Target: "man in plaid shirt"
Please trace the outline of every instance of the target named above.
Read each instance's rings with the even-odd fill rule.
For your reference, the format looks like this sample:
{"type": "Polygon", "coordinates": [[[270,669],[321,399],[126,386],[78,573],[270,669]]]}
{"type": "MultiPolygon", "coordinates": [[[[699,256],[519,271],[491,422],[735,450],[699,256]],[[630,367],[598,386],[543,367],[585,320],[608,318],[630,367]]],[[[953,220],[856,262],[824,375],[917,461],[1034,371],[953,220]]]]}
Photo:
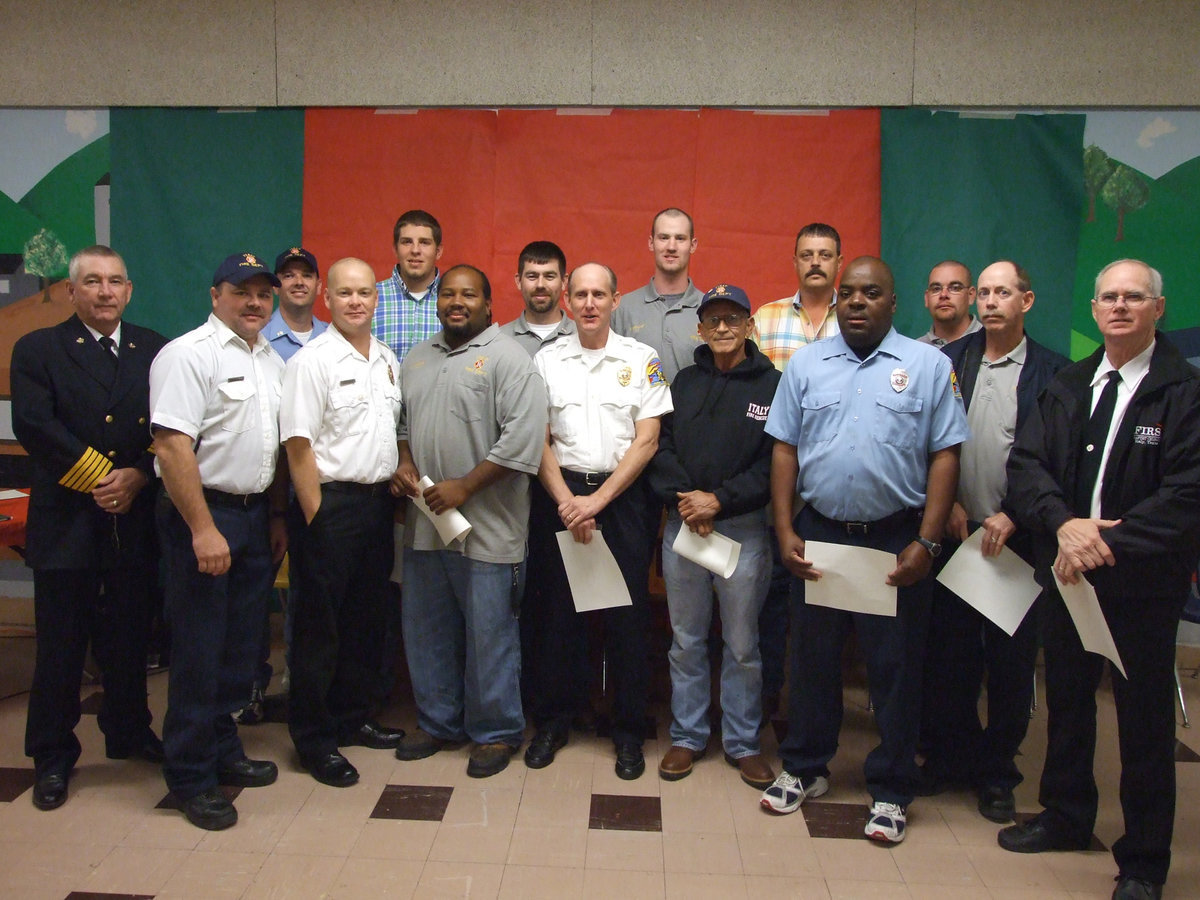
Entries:
{"type": "Polygon", "coordinates": [[[798,232],[795,248],[794,261],[799,288],[795,295],[765,304],[754,313],[758,346],[778,370],[783,371],[795,351],[813,341],[837,334],[835,279],[842,263],[840,235],[833,227],[822,223],[810,223],[798,232]]]}
{"type": "Polygon", "coordinates": [[[436,315],[437,297],[440,274],[436,266],[442,254],[442,228],[430,213],[420,209],[404,212],[394,225],[393,240],[398,262],[389,278],[377,284],[378,300],[374,318],[373,333],[392,349],[401,363],[412,346],[434,335],[441,327],[436,315]]]}

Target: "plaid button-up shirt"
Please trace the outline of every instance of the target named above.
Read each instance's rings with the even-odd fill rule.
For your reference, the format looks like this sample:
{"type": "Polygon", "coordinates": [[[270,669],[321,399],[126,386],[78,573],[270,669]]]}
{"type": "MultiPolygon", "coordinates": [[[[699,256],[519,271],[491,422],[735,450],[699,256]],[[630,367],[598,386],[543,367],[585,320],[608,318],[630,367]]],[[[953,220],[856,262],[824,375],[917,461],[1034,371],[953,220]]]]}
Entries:
{"type": "Polygon", "coordinates": [[[764,304],[754,314],[757,346],[779,371],[784,371],[792,355],[799,349],[816,340],[833,336],[839,333],[836,311],[836,292],[823,322],[817,323],[811,339],[806,335],[805,322],[812,326],[797,294],[793,296],[764,304]]]}
{"type": "Polygon", "coordinates": [[[401,364],[412,346],[435,335],[442,328],[437,316],[437,298],[441,275],[440,271],[435,272],[435,277],[423,299],[416,298],[408,290],[395,266],[390,278],[377,284],[378,299],[373,322],[373,334],[391,348],[401,364]]]}

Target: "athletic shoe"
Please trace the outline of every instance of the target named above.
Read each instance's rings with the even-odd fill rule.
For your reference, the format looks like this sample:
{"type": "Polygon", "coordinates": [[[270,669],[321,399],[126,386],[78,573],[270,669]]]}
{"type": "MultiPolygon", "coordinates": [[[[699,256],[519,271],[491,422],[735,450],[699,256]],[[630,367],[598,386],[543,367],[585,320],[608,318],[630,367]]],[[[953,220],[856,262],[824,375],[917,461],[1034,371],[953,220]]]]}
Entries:
{"type": "Polygon", "coordinates": [[[792,775],[785,770],[781,772],[772,785],[763,792],[760,802],[763,808],[778,814],[788,814],[797,810],[806,799],[819,797],[828,792],[829,786],[828,779],[820,775],[801,778],[792,775]]]}
{"type": "Polygon", "coordinates": [[[904,840],[906,825],[906,811],[904,807],[893,803],[874,801],[870,809],[870,817],[864,829],[865,836],[872,840],[891,843],[898,843],[904,840]]]}

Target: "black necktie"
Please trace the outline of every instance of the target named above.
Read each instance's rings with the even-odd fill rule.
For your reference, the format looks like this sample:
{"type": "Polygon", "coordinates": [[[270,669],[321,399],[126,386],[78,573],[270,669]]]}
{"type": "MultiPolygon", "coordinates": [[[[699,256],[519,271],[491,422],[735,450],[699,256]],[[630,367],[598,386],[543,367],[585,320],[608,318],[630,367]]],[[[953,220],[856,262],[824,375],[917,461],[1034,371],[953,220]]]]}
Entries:
{"type": "Polygon", "coordinates": [[[1121,382],[1120,372],[1113,370],[1108,373],[1108,380],[1085,428],[1081,444],[1075,491],[1075,512],[1081,517],[1091,517],[1091,500],[1100,470],[1101,462],[1116,403],[1118,386],[1121,382]]]}

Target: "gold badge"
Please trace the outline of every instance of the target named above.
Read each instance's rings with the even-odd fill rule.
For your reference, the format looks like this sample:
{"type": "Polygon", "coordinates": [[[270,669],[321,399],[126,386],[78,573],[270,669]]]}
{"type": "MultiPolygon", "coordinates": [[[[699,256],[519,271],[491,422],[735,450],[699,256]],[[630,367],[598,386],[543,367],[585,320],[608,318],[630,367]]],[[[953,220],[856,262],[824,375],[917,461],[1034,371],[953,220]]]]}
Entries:
{"type": "Polygon", "coordinates": [[[390,383],[394,386],[395,384],[395,379],[393,370],[389,362],[387,369],[390,383]]]}
{"type": "Polygon", "coordinates": [[[628,366],[624,366],[619,371],[617,380],[622,387],[627,386],[630,384],[632,376],[632,369],[628,366]]]}
{"type": "Polygon", "coordinates": [[[84,338],[80,337],[77,337],[76,342],[78,344],[83,344],[85,343],[84,338]]]}
{"type": "Polygon", "coordinates": [[[126,346],[130,349],[136,349],[136,345],[134,342],[130,341],[126,346]]]}

